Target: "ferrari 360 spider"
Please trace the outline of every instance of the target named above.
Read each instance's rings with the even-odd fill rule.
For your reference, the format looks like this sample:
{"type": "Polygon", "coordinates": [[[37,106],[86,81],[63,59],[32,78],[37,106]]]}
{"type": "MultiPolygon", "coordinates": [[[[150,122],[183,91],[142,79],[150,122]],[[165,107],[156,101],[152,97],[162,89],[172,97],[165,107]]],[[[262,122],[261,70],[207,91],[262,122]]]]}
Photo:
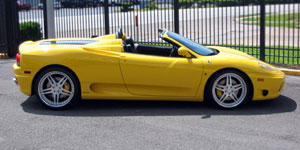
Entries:
{"type": "Polygon", "coordinates": [[[22,43],[19,47],[19,52],[16,56],[16,62],[13,66],[15,74],[14,80],[17,84],[22,92],[29,96],[34,95],[44,104],[50,108],[55,109],[60,109],[68,107],[82,99],[87,100],[91,99],[106,100],[161,100],[184,101],[208,101],[223,108],[234,108],[250,100],[262,100],[273,99],[279,96],[283,89],[285,81],[285,74],[275,67],[259,60],[245,53],[229,48],[217,46],[203,46],[166,29],[159,30],[159,35],[166,43],[159,46],[138,44],[131,37],[127,37],[120,29],[114,34],[93,38],[50,39],[33,42],[29,41],[22,43]]]}

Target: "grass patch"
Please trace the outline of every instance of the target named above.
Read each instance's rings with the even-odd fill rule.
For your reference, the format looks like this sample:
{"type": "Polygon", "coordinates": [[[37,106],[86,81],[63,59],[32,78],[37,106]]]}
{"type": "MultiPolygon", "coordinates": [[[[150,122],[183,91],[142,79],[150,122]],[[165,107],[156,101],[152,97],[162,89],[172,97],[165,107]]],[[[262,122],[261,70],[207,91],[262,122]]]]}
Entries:
{"type": "MultiPolygon", "coordinates": [[[[269,27],[284,27],[295,28],[299,28],[300,26],[300,13],[290,13],[286,14],[266,14],[265,19],[265,25],[269,27]]],[[[241,20],[244,24],[253,25],[260,25],[260,18],[259,14],[250,14],[248,15],[244,15],[240,16],[241,20]]]]}

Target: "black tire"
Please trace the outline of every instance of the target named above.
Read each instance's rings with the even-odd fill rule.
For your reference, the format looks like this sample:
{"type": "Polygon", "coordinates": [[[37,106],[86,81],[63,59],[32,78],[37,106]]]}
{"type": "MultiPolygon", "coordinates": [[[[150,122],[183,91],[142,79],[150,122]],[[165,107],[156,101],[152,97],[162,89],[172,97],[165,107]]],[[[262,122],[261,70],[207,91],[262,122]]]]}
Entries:
{"type": "Polygon", "coordinates": [[[80,100],[81,96],[80,84],[76,77],[73,73],[66,69],[58,67],[54,67],[52,68],[48,68],[39,73],[34,84],[34,90],[35,94],[40,101],[43,105],[50,109],[57,110],[65,109],[70,107],[76,104],[80,100]],[[63,101],[62,102],[63,104],[59,105],[59,104],[55,105],[55,100],[53,91],[56,91],[58,96],[58,102],[62,99],[67,99],[63,101]],[[53,88],[52,84],[50,83],[49,78],[45,78],[50,75],[55,82],[57,88],[53,88]],[[59,85],[59,81],[65,76],[67,76],[65,80],[66,80],[60,88],[59,85]],[[68,93],[64,92],[69,90],[64,89],[67,85],[65,84],[69,84],[69,89],[70,95],[65,98],[68,93]],[[48,91],[47,89],[50,89],[51,93],[46,94],[42,94],[41,91],[48,91]],[[47,88],[46,90],[40,90],[44,88],[43,87],[47,88]],[[55,74],[55,73],[59,73],[60,74],[55,74]],[[62,76],[60,79],[60,75],[62,76]],[[51,98],[52,96],[52,100],[51,102],[51,98]],[[58,93],[61,92],[60,94],[58,93]]]}
{"type": "Polygon", "coordinates": [[[242,73],[238,71],[234,70],[224,70],[212,76],[212,77],[209,81],[205,91],[205,99],[211,104],[215,106],[219,107],[223,109],[231,109],[236,108],[250,101],[253,89],[252,91],[250,84],[251,81],[242,73]],[[227,81],[232,81],[231,82],[231,84],[227,84],[227,81]],[[229,80],[228,80],[227,76],[231,76],[229,80]],[[239,88],[239,84],[240,84],[242,88],[238,89],[239,88]],[[225,77],[226,75],[226,79],[222,79],[225,77]],[[221,84],[224,83],[225,85],[221,84]]]}

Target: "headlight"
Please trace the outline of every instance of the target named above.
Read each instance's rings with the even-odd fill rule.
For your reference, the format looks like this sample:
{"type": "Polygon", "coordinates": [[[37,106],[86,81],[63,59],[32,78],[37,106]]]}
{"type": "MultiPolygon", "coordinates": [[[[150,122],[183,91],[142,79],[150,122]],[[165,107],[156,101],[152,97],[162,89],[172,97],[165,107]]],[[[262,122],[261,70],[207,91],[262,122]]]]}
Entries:
{"type": "Polygon", "coordinates": [[[261,62],[258,62],[259,68],[264,69],[262,70],[273,71],[278,71],[276,69],[268,65],[261,62]]]}

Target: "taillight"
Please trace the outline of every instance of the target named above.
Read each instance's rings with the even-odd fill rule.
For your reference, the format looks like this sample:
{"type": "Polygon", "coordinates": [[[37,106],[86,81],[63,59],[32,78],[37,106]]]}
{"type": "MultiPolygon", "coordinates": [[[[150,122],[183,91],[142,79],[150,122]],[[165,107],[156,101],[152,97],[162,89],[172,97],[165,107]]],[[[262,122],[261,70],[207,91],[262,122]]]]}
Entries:
{"type": "Polygon", "coordinates": [[[18,53],[17,52],[16,57],[17,65],[20,66],[20,54],[18,53]]]}

